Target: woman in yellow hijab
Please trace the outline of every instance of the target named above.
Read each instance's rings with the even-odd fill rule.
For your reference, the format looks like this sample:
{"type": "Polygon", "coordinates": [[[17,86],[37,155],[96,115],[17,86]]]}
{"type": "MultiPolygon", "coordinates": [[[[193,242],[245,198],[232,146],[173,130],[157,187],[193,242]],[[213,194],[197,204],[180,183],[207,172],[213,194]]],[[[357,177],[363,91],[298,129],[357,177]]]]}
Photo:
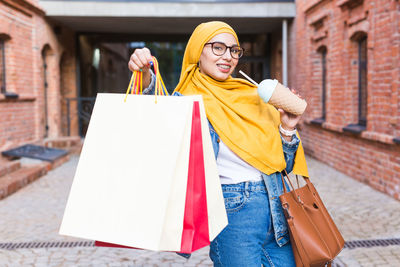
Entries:
{"type": "MultiPolygon", "coordinates": [[[[282,110],[277,110],[272,106],[263,102],[258,95],[256,87],[244,79],[232,78],[231,75],[244,51],[240,46],[236,32],[227,24],[216,20],[198,25],[188,41],[183,60],[180,80],[175,90],[174,95],[184,95],[201,94],[203,97],[222,187],[229,224],[210,244],[210,256],[215,266],[239,267],[280,266],[295,266],[286,223],[278,197],[283,191],[280,172],[284,170],[308,177],[303,148],[295,130],[300,117],[289,114],[282,110]]],[[[134,50],[129,63],[130,70],[143,70],[145,92],[154,90],[154,75],[149,68],[149,64],[152,59],[148,48],[134,50]]]]}

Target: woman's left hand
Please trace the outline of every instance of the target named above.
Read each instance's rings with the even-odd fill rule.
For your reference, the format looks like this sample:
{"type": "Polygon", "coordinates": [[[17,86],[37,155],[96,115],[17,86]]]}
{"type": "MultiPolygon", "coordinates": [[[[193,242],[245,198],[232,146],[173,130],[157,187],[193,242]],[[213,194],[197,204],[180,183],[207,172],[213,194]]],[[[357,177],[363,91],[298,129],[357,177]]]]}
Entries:
{"type": "MultiPolygon", "coordinates": [[[[282,109],[279,108],[278,110],[280,113],[280,118],[282,126],[283,129],[288,130],[294,130],[299,121],[301,117],[301,115],[295,115],[287,112],[282,109]]],[[[301,96],[293,89],[291,89],[292,92],[301,98],[301,96]]]]}
{"type": "Polygon", "coordinates": [[[299,121],[301,117],[301,115],[298,116],[287,112],[282,109],[278,109],[278,110],[280,113],[280,117],[282,128],[286,130],[294,130],[299,121]]]}

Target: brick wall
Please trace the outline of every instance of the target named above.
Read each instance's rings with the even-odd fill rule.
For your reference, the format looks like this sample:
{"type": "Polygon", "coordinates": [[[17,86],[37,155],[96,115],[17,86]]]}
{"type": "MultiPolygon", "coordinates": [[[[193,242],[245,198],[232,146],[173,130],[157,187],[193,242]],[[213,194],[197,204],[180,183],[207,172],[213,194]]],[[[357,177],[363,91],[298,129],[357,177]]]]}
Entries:
{"type": "Polygon", "coordinates": [[[308,153],[358,180],[362,181],[400,200],[400,145],[394,143],[393,138],[400,136],[400,107],[399,103],[400,77],[400,4],[398,0],[316,0],[310,1],[298,0],[295,27],[296,42],[295,49],[295,70],[291,70],[290,85],[296,88],[303,88],[302,95],[304,95],[309,105],[306,111],[302,125],[302,136],[305,148],[308,153]],[[360,36],[367,36],[367,128],[359,134],[344,133],[343,128],[351,124],[358,124],[358,45],[357,41],[360,36]],[[326,83],[326,119],[319,124],[312,123],[314,119],[322,117],[322,70],[321,49],[326,49],[327,78],[326,83]]]}
{"type": "MultiPolygon", "coordinates": [[[[61,34],[55,34],[54,28],[44,17],[44,12],[38,5],[38,1],[12,0],[5,0],[0,3],[0,38],[5,38],[6,78],[6,91],[18,94],[18,99],[7,99],[4,94],[0,94],[0,143],[0,151],[8,149],[25,143],[41,141],[45,136],[45,114],[43,54],[45,55],[48,67],[47,76],[48,89],[47,94],[47,106],[48,114],[47,119],[49,127],[48,137],[56,137],[61,135],[61,82],[66,80],[60,78],[60,59],[62,54],[74,55],[74,36],[72,32],[64,28],[61,34]]],[[[66,76],[75,82],[75,59],[66,62],[68,70],[66,76]]],[[[76,86],[68,82],[64,82],[69,91],[75,92],[71,95],[76,95],[76,86]]]]}
{"type": "Polygon", "coordinates": [[[32,31],[34,22],[33,19],[34,14],[28,11],[20,12],[21,5],[12,5],[8,2],[0,4],[0,34],[7,36],[5,43],[6,86],[6,91],[16,93],[20,95],[19,100],[6,100],[4,96],[0,94],[0,114],[2,114],[0,121],[0,148],[9,148],[26,140],[35,140],[35,127],[34,123],[35,119],[34,104],[35,97],[31,87],[33,83],[33,63],[31,55],[33,43],[32,31]]]}

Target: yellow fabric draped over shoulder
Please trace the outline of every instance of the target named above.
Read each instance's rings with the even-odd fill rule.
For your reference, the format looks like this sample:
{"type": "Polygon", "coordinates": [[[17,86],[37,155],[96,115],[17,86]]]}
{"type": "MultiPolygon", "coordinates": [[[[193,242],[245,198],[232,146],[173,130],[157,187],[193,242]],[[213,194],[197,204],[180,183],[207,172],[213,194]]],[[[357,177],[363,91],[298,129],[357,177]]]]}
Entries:
{"type": "MultiPolygon", "coordinates": [[[[274,107],[263,102],[257,94],[257,89],[254,85],[243,79],[229,77],[226,81],[218,81],[200,72],[197,65],[204,46],[210,39],[221,33],[231,33],[239,45],[239,41],[235,32],[227,23],[216,21],[203,23],[196,27],[188,42],[184,55],[180,80],[175,90],[185,95],[202,95],[204,101],[207,117],[224,143],[236,154],[245,161],[262,172],[268,174],[283,170],[286,166],[283,152],[282,143],[278,128],[280,121],[280,114],[274,107]]],[[[293,173],[309,177],[302,145],[300,144],[296,154],[293,173]]]]}

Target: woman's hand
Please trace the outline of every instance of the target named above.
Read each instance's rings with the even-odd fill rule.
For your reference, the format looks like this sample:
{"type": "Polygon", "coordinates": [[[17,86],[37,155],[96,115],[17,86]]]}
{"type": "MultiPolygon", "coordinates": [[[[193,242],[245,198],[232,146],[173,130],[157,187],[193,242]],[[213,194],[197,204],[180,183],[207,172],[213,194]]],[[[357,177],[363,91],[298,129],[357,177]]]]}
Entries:
{"type": "Polygon", "coordinates": [[[287,112],[282,109],[278,109],[278,110],[280,113],[280,117],[282,128],[286,130],[291,131],[295,129],[301,117],[301,115],[298,116],[287,112]]]}
{"type": "Polygon", "coordinates": [[[130,60],[128,64],[129,69],[133,72],[134,71],[142,71],[143,73],[143,88],[147,88],[149,85],[151,81],[151,75],[149,70],[150,68],[150,63],[153,59],[150,51],[148,48],[144,47],[145,48],[141,48],[135,49],[134,53],[131,55],[130,60]]]}
{"type": "MultiPolygon", "coordinates": [[[[279,108],[278,110],[280,113],[280,117],[282,128],[285,130],[291,131],[295,129],[299,121],[300,121],[301,115],[295,115],[287,112],[282,109],[279,108]]],[[[288,137],[283,135],[286,141],[291,141],[292,137],[288,137]]],[[[292,92],[301,98],[302,98],[295,90],[291,89],[292,92]]]]}

